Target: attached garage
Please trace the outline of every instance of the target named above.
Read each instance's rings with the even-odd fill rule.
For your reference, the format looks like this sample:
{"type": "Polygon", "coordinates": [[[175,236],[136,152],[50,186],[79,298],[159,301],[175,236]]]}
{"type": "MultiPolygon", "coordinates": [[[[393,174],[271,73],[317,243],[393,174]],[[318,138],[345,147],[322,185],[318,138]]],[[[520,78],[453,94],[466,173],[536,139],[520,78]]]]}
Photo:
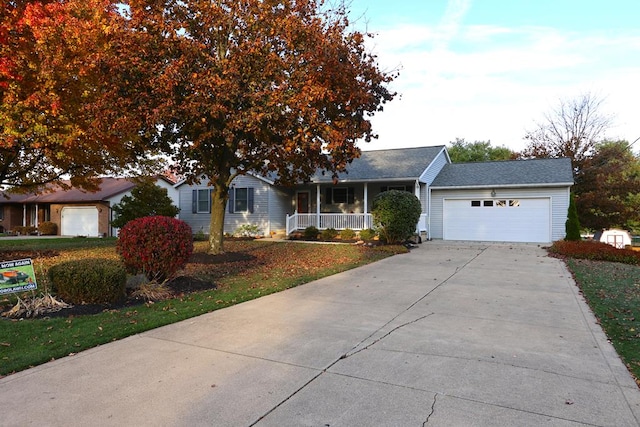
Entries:
{"type": "Polygon", "coordinates": [[[546,243],[564,238],[573,175],[570,158],[560,158],[449,164],[445,165],[428,189],[429,211],[429,237],[433,239],[479,241],[546,243]]]}
{"type": "Polygon", "coordinates": [[[99,236],[99,216],[98,208],[94,206],[83,206],[81,207],[63,207],[61,213],[61,235],[72,236],[99,236]]]}
{"type": "Polygon", "coordinates": [[[493,199],[471,198],[473,199],[444,199],[443,228],[443,239],[449,240],[492,241],[519,242],[551,242],[551,198],[515,198],[493,199]]]}

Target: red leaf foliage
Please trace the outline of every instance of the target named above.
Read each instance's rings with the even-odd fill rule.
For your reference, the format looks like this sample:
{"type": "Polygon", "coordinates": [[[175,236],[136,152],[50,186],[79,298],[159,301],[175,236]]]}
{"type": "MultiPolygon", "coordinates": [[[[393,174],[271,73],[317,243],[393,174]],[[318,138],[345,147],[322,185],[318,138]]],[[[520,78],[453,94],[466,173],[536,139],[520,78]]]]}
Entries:
{"type": "Polygon", "coordinates": [[[173,218],[161,216],[150,216],[129,221],[120,231],[117,246],[117,251],[121,256],[125,265],[131,272],[144,273],[149,280],[163,281],[174,277],[176,272],[185,266],[193,251],[193,239],[191,227],[183,221],[173,218]]]}
{"type": "Polygon", "coordinates": [[[549,250],[550,253],[559,256],[582,259],[618,262],[627,264],[640,265],[640,253],[630,249],[619,249],[605,243],[592,241],[567,241],[561,240],[553,243],[549,250]]]}

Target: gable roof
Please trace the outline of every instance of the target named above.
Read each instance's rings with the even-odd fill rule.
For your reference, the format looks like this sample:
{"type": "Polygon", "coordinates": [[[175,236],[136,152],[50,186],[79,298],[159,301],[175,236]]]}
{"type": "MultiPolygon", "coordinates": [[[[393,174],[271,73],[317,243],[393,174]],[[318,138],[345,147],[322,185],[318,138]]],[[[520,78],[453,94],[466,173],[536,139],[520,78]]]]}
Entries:
{"type": "MultiPolygon", "coordinates": [[[[67,190],[62,189],[58,186],[51,186],[50,191],[37,194],[32,193],[22,194],[4,193],[0,194],[0,203],[68,203],[91,202],[103,201],[117,195],[132,189],[137,184],[126,178],[119,178],[105,177],[100,179],[99,189],[95,192],[90,192],[73,187],[67,190]]],[[[69,180],[64,183],[70,185],[69,180]]]]}
{"type": "MultiPolygon", "coordinates": [[[[402,180],[417,180],[445,147],[443,144],[438,146],[365,151],[347,167],[347,172],[337,174],[340,181],[402,180]]],[[[331,174],[317,172],[310,181],[315,182],[332,182],[331,174]]]]}
{"type": "Polygon", "coordinates": [[[432,184],[432,188],[459,188],[505,186],[568,186],[573,185],[573,172],[570,158],[554,158],[552,159],[537,159],[464,163],[453,163],[445,165],[432,184]]]}

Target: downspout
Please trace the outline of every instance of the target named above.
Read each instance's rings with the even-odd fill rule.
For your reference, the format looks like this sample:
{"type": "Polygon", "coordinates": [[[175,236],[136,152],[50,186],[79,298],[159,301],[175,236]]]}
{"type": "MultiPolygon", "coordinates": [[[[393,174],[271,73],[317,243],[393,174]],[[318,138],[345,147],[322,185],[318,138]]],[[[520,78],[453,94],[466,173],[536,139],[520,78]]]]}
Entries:
{"type": "Polygon", "coordinates": [[[428,210],[427,215],[428,213],[427,224],[427,240],[430,241],[431,239],[431,228],[430,224],[431,216],[431,189],[430,185],[426,184],[428,185],[427,198],[428,206],[428,210]]]}

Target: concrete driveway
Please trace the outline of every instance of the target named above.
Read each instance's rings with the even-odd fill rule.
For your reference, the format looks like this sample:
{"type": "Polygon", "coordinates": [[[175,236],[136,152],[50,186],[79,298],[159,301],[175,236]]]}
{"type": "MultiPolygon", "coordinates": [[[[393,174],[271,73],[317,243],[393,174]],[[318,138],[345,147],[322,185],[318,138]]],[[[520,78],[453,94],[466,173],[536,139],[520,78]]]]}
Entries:
{"type": "Polygon", "coordinates": [[[411,252],[303,286],[125,339],[0,379],[0,425],[113,426],[425,426],[539,426],[640,426],[640,391],[600,329],[563,264],[535,245],[428,242],[411,252]]]}

